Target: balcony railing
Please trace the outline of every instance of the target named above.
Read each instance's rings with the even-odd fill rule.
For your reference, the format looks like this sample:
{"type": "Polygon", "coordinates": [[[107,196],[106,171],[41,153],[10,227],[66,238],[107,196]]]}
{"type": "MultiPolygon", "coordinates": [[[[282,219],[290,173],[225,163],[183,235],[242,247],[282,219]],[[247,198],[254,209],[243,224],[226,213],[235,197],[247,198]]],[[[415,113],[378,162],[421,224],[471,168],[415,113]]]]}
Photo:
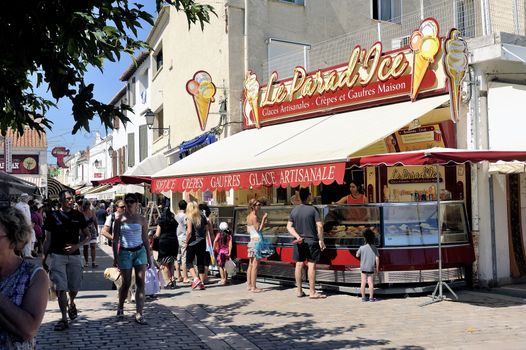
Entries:
{"type": "Polygon", "coordinates": [[[307,71],[313,71],[344,63],[348,60],[353,49],[357,44],[367,48],[379,40],[384,44],[384,52],[406,46],[408,42],[408,37],[420,24],[423,18],[431,17],[436,18],[441,28],[440,35],[445,36],[447,30],[454,27],[460,30],[467,39],[490,34],[496,32],[503,32],[526,35],[525,0],[442,0],[433,2],[425,1],[428,5],[413,12],[407,12],[392,22],[378,21],[376,25],[326,41],[311,45],[306,55],[300,54],[286,55],[275,57],[270,61],[266,60],[258,67],[250,67],[255,70],[262,83],[266,83],[271,72],[276,71],[280,73],[279,78],[283,79],[291,76],[295,65],[306,66],[307,71]]]}

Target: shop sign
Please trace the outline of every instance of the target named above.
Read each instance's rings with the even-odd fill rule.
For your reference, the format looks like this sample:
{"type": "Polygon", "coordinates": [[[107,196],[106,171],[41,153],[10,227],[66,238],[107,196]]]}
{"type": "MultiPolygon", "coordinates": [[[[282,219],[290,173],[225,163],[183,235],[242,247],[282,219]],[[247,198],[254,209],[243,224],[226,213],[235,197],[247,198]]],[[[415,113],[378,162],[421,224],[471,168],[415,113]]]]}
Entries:
{"type": "Polygon", "coordinates": [[[201,70],[195,73],[192,79],[187,82],[186,87],[187,92],[192,96],[198,119],[201,130],[205,130],[211,103],[215,101],[214,97],[216,93],[216,88],[209,73],[201,70]]]}
{"type": "Polygon", "coordinates": [[[70,155],[70,150],[64,147],[54,147],[52,150],[51,154],[56,158],[57,158],[57,166],[61,168],[67,168],[67,167],[64,162],[64,158],[70,155]]]}
{"type": "Polygon", "coordinates": [[[345,163],[330,163],[332,164],[315,165],[251,171],[239,172],[227,174],[214,174],[198,176],[190,176],[167,178],[156,178],[152,179],[152,192],[164,192],[171,191],[178,192],[189,191],[222,190],[242,188],[258,188],[262,186],[286,187],[307,186],[312,184],[317,185],[321,183],[328,184],[335,182],[342,184],[345,170],[345,163]]]}
{"type": "Polygon", "coordinates": [[[11,173],[13,169],[12,154],[12,140],[11,138],[6,136],[5,138],[4,136],[4,154],[5,172],[10,173],[11,173]]]}
{"type": "MultiPolygon", "coordinates": [[[[39,170],[38,165],[39,155],[22,155],[18,154],[16,155],[12,155],[12,169],[11,174],[39,174],[39,170]]],[[[6,167],[3,158],[0,164],[0,170],[5,171],[6,167]]]]}
{"type": "MultiPolygon", "coordinates": [[[[398,184],[421,183],[437,183],[437,174],[435,166],[419,166],[417,167],[394,167],[389,169],[388,174],[388,184],[398,184]]],[[[442,175],[440,173],[439,178],[439,182],[443,181],[442,175]]]]}
{"type": "Polygon", "coordinates": [[[247,72],[244,87],[245,100],[243,105],[244,127],[259,127],[265,124],[300,118],[311,117],[394,101],[406,99],[416,100],[421,93],[446,93],[446,77],[444,62],[448,65],[447,69],[451,91],[458,95],[463,77],[462,73],[467,69],[467,59],[458,58],[467,51],[457,30],[452,37],[451,32],[446,45],[450,51],[443,52],[438,24],[435,19],[428,18],[422,22],[420,28],[411,35],[410,48],[384,53],[382,43],[378,41],[367,50],[358,45],[354,48],[347,63],[308,74],[303,67],[295,67],[292,79],[280,81],[277,72],[272,73],[266,86],[260,87],[257,77],[252,71],[247,72]],[[461,55],[460,48],[465,48],[461,55]]]}

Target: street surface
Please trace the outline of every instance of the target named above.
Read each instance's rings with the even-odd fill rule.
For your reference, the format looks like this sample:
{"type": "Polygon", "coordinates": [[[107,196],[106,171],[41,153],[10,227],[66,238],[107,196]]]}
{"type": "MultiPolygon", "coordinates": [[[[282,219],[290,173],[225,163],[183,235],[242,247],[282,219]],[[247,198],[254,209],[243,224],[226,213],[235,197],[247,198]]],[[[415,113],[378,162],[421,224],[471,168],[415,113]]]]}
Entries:
{"type": "Polygon", "coordinates": [[[112,263],[110,248],[102,245],[98,251],[98,269],[86,268],[82,289],[77,300],[79,316],[65,332],[53,332],[54,323],[60,318],[57,301],[50,302],[37,338],[37,349],[47,350],[94,349],[102,350],[119,348],[136,349],[334,349],[360,348],[365,349],[403,349],[408,350],[431,349],[526,349],[526,326],[524,320],[526,313],[526,298],[476,291],[457,291],[460,299],[457,303],[450,300],[423,306],[430,298],[426,296],[404,298],[384,297],[376,303],[362,302],[359,297],[336,293],[321,301],[295,297],[295,289],[260,283],[259,287],[265,290],[261,293],[248,293],[243,283],[224,286],[217,285],[218,280],[214,278],[204,291],[194,291],[187,285],[171,290],[162,290],[158,298],[146,300],[145,317],[149,324],[144,327],[133,322],[134,304],[125,304],[125,321],[115,320],[117,292],[111,289],[111,282],[103,278],[103,270],[112,263]]]}

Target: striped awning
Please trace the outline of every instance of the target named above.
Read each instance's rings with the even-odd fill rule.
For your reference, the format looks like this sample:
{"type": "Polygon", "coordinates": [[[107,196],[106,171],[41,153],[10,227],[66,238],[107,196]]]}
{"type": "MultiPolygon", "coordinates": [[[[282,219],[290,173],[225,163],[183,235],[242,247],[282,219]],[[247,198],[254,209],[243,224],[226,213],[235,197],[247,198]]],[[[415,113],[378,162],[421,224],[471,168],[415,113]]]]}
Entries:
{"type": "Polygon", "coordinates": [[[60,191],[68,189],[69,190],[74,191],[71,188],[63,184],[57,180],[48,176],[47,180],[48,182],[48,198],[53,199],[58,199],[58,198],[60,191]]]}

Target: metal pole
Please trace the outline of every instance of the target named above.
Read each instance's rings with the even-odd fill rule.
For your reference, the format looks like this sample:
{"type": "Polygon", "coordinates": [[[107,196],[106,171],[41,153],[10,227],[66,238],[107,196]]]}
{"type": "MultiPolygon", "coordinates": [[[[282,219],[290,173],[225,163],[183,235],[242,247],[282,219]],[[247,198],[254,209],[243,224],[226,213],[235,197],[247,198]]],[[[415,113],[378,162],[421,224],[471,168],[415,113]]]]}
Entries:
{"type": "Polygon", "coordinates": [[[518,9],[518,5],[517,0],[512,0],[512,10],[513,22],[514,34],[519,34],[519,28],[518,9]]]}
{"type": "Polygon", "coordinates": [[[489,202],[490,210],[490,225],[491,229],[490,233],[491,237],[492,265],[492,272],[493,286],[497,286],[497,263],[496,240],[495,224],[494,209],[494,194],[493,190],[494,186],[494,178],[492,174],[489,177],[489,194],[490,204],[489,202]]]}
{"type": "Polygon", "coordinates": [[[439,166],[437,163],[435,166],[436,171],[437,189],[437,213],[438,235],[438,255],[439,277],[438,285],[439,289],[439,299],[443,299],[442,278],[442,246],[441,248],[442,227],[440,207],[440,177],[439,166]]]}

